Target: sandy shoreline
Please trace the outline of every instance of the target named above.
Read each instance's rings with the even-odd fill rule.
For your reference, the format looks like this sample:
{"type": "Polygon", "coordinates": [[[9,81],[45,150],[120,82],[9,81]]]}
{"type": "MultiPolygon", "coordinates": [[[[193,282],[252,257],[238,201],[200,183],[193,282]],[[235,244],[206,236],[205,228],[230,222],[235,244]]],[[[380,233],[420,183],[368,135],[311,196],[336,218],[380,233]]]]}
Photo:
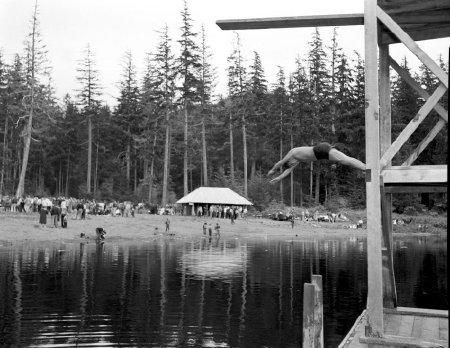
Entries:
{"type": "MultiPolygon", "coordinates": [[[[139,241],[165,237],[165,223],[167,216],[143,214],[138,214],[134,217],[87,216],[85,220],[75,220],[73,213],[68,220],[68,228],[54,228],[52,220],[49,215],[45,229],[39,223],[39,217],[37,213],[24,214],[20,213],[1,213],[0,214],[0,242],[19,243],[30,241],[52,241],[79,242],[81,233],[86,234],[91,239],[95,238],[95,227],[103,227],[107,232],[105,241],[139,241]]],[[[221,238],[253,238],[278,239],[307,238],[329,236],[336,236],[345,237],[366,235],[366,229],[349,229],[345,227],[348,223],[341,222],[335,223],[295,221],[294,228],[291,227],[291,223],[257,218],[237,219],[233,225],[229,219],[216,219],[187,216],[169,216],[170,222],[170,232],[174,233],[173,238],[201,238],[203,234],[202,228],[203,222],[211,223],[213,227],[219,221],[221,238]]]]}

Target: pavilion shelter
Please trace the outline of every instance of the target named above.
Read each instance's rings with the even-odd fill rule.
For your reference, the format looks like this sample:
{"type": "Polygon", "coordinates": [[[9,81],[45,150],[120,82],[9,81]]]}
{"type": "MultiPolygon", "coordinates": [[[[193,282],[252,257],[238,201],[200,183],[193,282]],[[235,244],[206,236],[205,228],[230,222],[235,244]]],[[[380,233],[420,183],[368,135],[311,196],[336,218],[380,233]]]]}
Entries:
{"type": "Polygon", "coordinates": [[[201,206],[205,216],[209,210],[211,205],[226,207],[247,207],[253,204],[245,198],[228,188],[220,187],[199,187],[176,202],[177,204],[181,204],[183,208],[183,215],[196,215],[200,206],[201,206]]]}

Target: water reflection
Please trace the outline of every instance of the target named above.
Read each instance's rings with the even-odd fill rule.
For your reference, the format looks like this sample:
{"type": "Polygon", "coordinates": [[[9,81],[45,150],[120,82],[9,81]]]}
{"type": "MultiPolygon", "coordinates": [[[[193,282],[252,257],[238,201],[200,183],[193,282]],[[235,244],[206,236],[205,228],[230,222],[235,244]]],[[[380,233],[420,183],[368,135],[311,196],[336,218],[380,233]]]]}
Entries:
{"type": "MultiPolygon", "coordinates": [[[[0,246],[0,346],[24,346],[69,347],[78,345],[156,347],[299,347],[301,340],[303,283],[309,282],[311,272],[323,275],[324,300],[325,346],[336,347],[365,306],[367,287],[366,240],[354,237],[349,239],[294,240],[290,241],[223,239],[171,240],[163,238],[140,244],[56,244],[52,245],[26,244],[14,247],[0,246]]],[[[400,306],[422,307],[442,309],[447,307],[447,258],[446,243],[436,238],[422,237],[395,241],[394,262],[400,306]]]]}
{"type": "Polygon", "coordinates": [[[247,259],[247,247],[246,243],[242,243],[238,240],[229,242],[217,243],[207,242],[207,238],[203,238],[199,244],[192,241],[190,250],[185,251],[179,260],[179,268],[189,276],[201,279],[220,279],[224,281],[229,281],[233,278],[244,276],[247,259]]]}

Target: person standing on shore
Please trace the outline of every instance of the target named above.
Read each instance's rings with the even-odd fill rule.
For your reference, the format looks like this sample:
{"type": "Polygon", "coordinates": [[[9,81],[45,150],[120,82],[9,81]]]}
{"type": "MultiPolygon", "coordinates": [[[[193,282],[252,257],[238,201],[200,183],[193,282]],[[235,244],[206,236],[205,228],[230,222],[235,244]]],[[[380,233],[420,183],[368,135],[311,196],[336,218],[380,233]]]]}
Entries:
{"type": "Polygon", "coordinates": [[[67,216],[68,212],[66,199],[61,202],[61,227],[63,228],[67,228],[67,216]]]}
{"type": "Polygon", "coordinates": [[[39,215],[40,217],[39,222],[41,225],[41,226],[45,228],[47,223],[47,216],[48,212],[46,207],[41,207],[40,212],[39,210],[39,215]]]}
{"type": "Polygon", "coordinates": [[[168,217],[165,222],[165,227],[166,225],[165,232],[168,233],[170,232],[170,221],[168,217]]]}
{"type": "Polygon", "coordinates": [[[60,209],[54,201],[51,209],[51,213],[50,211],[52,218],[53,216],[53,224],[54,228],[56,228],[58,227],[58,223],[60,216],[60,209]]]}

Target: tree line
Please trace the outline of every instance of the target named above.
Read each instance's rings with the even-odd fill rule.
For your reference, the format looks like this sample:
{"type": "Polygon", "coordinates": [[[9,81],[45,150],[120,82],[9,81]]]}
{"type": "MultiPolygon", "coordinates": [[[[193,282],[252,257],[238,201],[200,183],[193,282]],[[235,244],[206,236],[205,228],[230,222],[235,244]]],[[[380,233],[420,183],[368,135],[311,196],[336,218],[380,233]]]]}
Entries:
{"type": "MultiPolygon", "coordinates": [[[[70,196],[103,199],[129,199],[164,205],[173,202],[199,186],[229,187],[250,199],[258,209],[266,208],[273,200],[299,206],[336,201],[345,205],[365,206],[365,186],[363,177],[356,175],[355,170],[325,163],[301,164],[291,177],[275,185],[269,185],[265,174],[290,148],[328,141],[340,150],[363,161],[365,156],[364,97],[364,61],[357,51],[349,55],[340,48],[336,27],[329,45],[324,44],[317,28],[312,34],[305,58],[295,57],[295,68],[289,73],[279,66],[275,81],[269,83],[266,79],[261,56],[255,51],[247,66],[239,34],[235,35],[227,62],[227,95],[216,95],[217,76],[203,26],[197,33],[186,2],[181,11],[181,27],[175,44],[165,25],[159,32],[159,40],[155,48],[146,55],[145,67],[140,80],[131,51],[124,52],[117,104],[113,108],[102,101],[102,90],[93,48],[87,45],[75,73],[79,87],[74,96],[68,94],[61,100],[56,99],[46,48],[40,33],[37,1],[23,52],[7,63],[0,50],[0,116],[1,152],[0,195],[70,196]]],[[[392,74],[392,129],[394,138],[417,112],[423,102],[400,76],[392,74]]],[[[447,129],[445,127],[414,164],[440,164],[447,162],[447,129]]],[[[393,165],[400,164],[436,122],[438,116],[432,112],[393,161],[393,165]]],[[[430,91],[437,87],[438,81],[424,65],[411,75],[430,91]]],[[[437,62],[448,73],[448,65],[440,55],[437,62]]],[[[404,58],[400,66],[409,71],[408,61],[404,58]]]]}

